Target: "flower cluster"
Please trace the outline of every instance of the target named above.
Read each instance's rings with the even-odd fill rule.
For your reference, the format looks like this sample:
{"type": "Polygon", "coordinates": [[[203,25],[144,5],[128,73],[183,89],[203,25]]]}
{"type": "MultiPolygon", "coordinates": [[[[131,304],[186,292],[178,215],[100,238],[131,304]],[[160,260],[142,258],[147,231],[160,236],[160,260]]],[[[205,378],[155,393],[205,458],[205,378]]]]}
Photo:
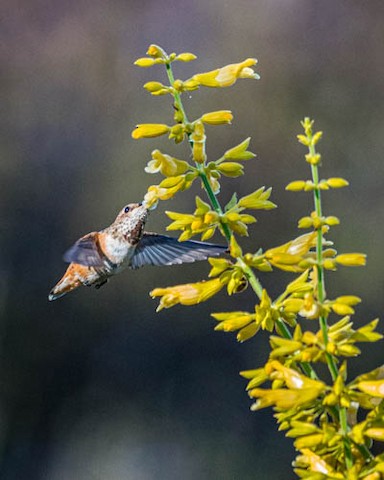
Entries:
{"type": "Polygon", "coordinates": [[[196,209],[193,214],[185,214],[168,211],[166,213],[173,222],[167,227],[167,230],[183,230],[178,240],[182,241],[186,240],[197,234],[202,234],[202,240],[206,240],[213,236],[217,228],[224,234],[224,226],[230,227],[231,231],[240,235],[248,235],[248,230],[247,225],[256,222],[256,218],[252,215],[241,213],[246,209],[268,209],[275,208],[275,204],[268,200],[271,192],[270,189],[266,191],[262,188],[243,198],[238,201],[236,196],[227,204],[223,212],[219,213],[213,210],[209,204],[203,201],[200,197],[196,196],[196,209]]]}
{"type": "Polygon", "coordinates": [[[191,143],[193,164],[183,160],[177,160],[156,150],[152,153],[152,159],[145,170],[149,173],[155,173],[159,172],[166,177],[173,177],[170,181],[164,180],[159,184],[150,186],[145,200],[150,208],[154,208],[159,200],[167,200],[171,198],[179,191],[187,189],[197,177],[208,183],[214,194],[218,193],[220,189],[219,179],[221,175],[229,177],[236,177],[243,174],[243,165],[237,162],[252,159],[255,155],[248,150],[249,138],[237,146],[226,151],[222,157],[215,161],[207,162],[205,147],[206,140],[205,125],[222,125],[231,124],[233,117],[232,112],[228,110],[222,110],[204,113],[198,118],[192,121],[188,120],[181,102],[181,94],[186,91],[195,90],[201,86],[218,88],[232,86],[239,78],[259,78],[252,67],[258,62],[254,59],[247,59],[242,62],[225,66],[212,71],[198,74],[184,81],[174,78],[171,64],[177,61],[188,62],[196,59],[195,55],[188,53],[178,54],[174,53],[168,54],[160,47],[152,44],[147,51],[147,57],[140,58],[134,63],[141,67],[148,67],[161,64],[166,66],[169,82],[169,86],[157,81],[147,82],[143,87],[153,95],[171,95],[174,100],[174,125],[168,125],[161,123],[139,124],[132,133],[133,139],[151,138],[166,135],[177,143],[186,139],[191,143]]]}
{"type": "Polygon", "coordinates": [[[154,208],[159,200],[167,200],[187,189],[198,179],[207,195],[207,202],[197,195],[192,213],[166,212],[171,221],[166,229],[180,232],[179,241],[185,241],[198,234],[204,242],[218,232],[228,241],[228,257],[208,259],[211,267],[208,280],[151,290],[151,297],[160,299],[158,311],[178,305],[196,305],[225,290],[230,295],[252,288],[258,298],[252,308],[212,313],[216,322],[215,331],[237,332],[237,340],[242,342],[253,337],[261,330],[270,332],[270,353],[264,366],[240,373],[248,380],[247,391],[253,400],[252,411],[271,406],[280,427],[294,442],[298,455],[294,463],[295,472],[299,477],[314,480],[332,479],[379,480],[384,472],[384,455],[373,456],[369,450],[372,441],[384,441],[384,372],[382,367],[349,381],[347,377],[347,359],[360,355],[359,342],[377,342],[383,336],[376,331],[378,321],[374,320],[356,329],[351,319],[361,299],[357,296],[348,294],[328,298],[325,287],[325,272],[342,267],[365,266],[366,256],[362,253],[338,253],[329,237],[333,227],[341,223],[335,215],[324,215],[322,211],[321,194],[329,190],[348,186],[348,181],[338,177],[319,179],[319,168],[323,157],[315,150],[323,132],[313,132],[313,122],[306,117],[302,123],[304,134],[298,135],[298,141],[309,149],[304,159],[310,165],[311,179],[291,181],[285,189],[294,192],[311,192],[314,200],[314,210],[298,220],[298,228],[310,231],[275,247],[244,252],[235,237],[249,235],[249,225],[256,223],[256,218],[249,210],[268,210],[277,207],[270,199],[271,189],[262,187],[247,195],[239,197],[235,192],[223,208],[219,201],[221,176],[236,178],[244,173],[244,163],[256,156],[249,149],[250,138],[224,152],[220,159],[208,160],[206,149],[206,125],[230,125],[234,119],[229,109],[203,113],[193,121],[188,120],[181,98],[183,93],[203,87],[220,88],[232,86],[239,78],[259,79],[253,68],[257,61],[252,58],[202,73],[197,73],[186,80],[174,79],[172,64],[177,61],[188,62],[196,58],[192,53],[168,54],[158,46],[150,45],[146,56],[137,60],[135,65],[147,67],[159,64],[165,66],[169,84],[150,80],[143,87],[154,96],[171,95],[174,103],[174,124],[139,124],[131,135],[136,139],[166,135],[178,144],[186,139],[191,149],[191,160],[182,160],[155,149],[145,169],[149,174],[161,174],[164,178],[159,184],[149,186],[145,199],[148,208],[154,208]],[[269,273],[276,269],[295,275],[279,295],[271,295],[262,285],[255,272],[269,273]],[[329,369],[330,381],[322,380],[316,369],[319,363],[325,364],[329,369]],[[305,327],[307,321],[311,321],[311,328],[305,327]]]}

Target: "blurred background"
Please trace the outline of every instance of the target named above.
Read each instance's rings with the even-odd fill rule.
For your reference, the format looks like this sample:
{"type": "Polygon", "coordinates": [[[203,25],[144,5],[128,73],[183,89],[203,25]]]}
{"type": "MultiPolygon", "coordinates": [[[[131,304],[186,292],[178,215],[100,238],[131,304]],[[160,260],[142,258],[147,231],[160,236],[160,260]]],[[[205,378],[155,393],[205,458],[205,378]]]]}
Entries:
{"type": "MultiPolygon", "coordinates": [[[[267,357],[267,337],[262,334],[240,346],[233,335],[214,332],[209,312],[253,308],[255,300],[250,292],[228,298],[223,293],[203,305],[155,313],[156,303],[147,296],[151,288],[205,279],[210,268],[204,263],[178,267],[127,271],[98,291],[83,288],[56,302],[49,303],[46,295],[65,270],[61,255],[80,235],[107,226],[124,204],[141,200],[148,186],[160,180],[143,173],[154,147],[184,159],[189,155],[186,145],[175,146],[165,139],[133,141],[130,134],[136,123],[171,122],[172,108],[168,97],[151,97],[141,86],[149,80],[166,81],[162,68],[142,69],[133,66],[134,59],[145,55],[149,43],[157,43],[170,52],[192,51],[199,57],[196,62],[175,65],[176,77],[183,78],[250,57],[258,58],[261,81],[239,81],[232,89],[192,91],[184,103],[191,119],[209,110],[231,109],[236,117],[232,126],[211,127],[208,132],[208,154],[212,159],[250,135],[257,158],[247,164],[246,176],[234,181],[223,181],[221,200],[227,201],[235,188],[241,196],[263,185],[273,186],[272,199],[280,208],[258,214],[258,222],[242,245],[250,251],[278,245],[298,235],[297,219],[311,210],[311,196],[283,191],[289,181],[308,178],[308,167],[302,158],[306,150],[295,141],[303,116],[316,118],[316,127],[326,132],[319,148],[323,156],[322,177],[343,176],[350,180],[350,188],[324,194],[324,213],[340,216],[342,224],[331,231],[339,252],[363,251],[369,255],[366,269],[342,269],[327,276],[330,296],[349,293],[364,297],[356,316],[357,326],[372,320],[383,310],[383,153],[384,149],[383,80],[384,11],[381,0],[306,2],[302,0],[188,0],[75,0],[4,0],[1,55],[3,104],[1,154],[0,344],[1,348],[0,477],[4,480],[64,480],[243,479],[291,479],[290,463],[295,455],[290,441],[277,431],[271,410],[252,413],[239,371],[259,367],[267,357]]],[[[204,194],[196,187],[159,207],[151,216],[146,228],[163,233],[167,224],[164,210],[191,211],[195,194],[204,194]]],[[[363,347],[364,360],[351,360],[350,378],[382,362],[382,345],[363,347]]],[[[260,276],[263,283],[276,295],[291,276],[280,273],[260,276]]]]}

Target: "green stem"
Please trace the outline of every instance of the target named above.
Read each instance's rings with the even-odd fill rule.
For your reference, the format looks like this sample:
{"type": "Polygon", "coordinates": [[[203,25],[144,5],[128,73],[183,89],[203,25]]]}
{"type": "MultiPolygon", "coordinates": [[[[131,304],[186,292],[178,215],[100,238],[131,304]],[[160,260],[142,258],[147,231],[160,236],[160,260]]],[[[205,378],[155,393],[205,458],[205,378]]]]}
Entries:
{"type": "MultiPolygon", "coordinates": [[[[316,253],[317,263],[317,294],[320,305],[324,302],[326,297],[323,261],[323,232],[321,226],[317,231],[316,253]]],[[[338,411],[340,426],[343,433],[344,441],[344,449],[346,466],[348,470],[352,468],[353,464],[353,459],[351,447],[351,442],[348,436],[349,428],[347,418],[347,411],[345,407],[339,407],[338,411]]],[[[321,192],[319,186],[319,173],[317,165],[311,164],[312,179],[314,184],[314,202],[316,217],[322,219],[322,213],[321,192]]],[[[333,381],[336,381],[339,374],[338,368],[334,358],[329,352],[326,352],[326,361],[333,381]]],[[[323,338],[325,350],[329,342],[327,318],[322,314],[319,318],[319,322],[323,338]]],[[[309,147],[309,152],[312,157],[316,156],[315,146],[311,143],[309,147]]]]}
{"type": "MultiPolygon", "coordinates": [[[[196,166],[203,184],[212,206],[216,212],[220,216],[224,213],[219,202],[215,194],[212,189],[207,176],[203,169],[201,164],[196,163],[196,166]]],[[[181,98],[180,93],[174,90],[173,96],[175,101],[175,105],[177,109],[181,112],[185,123],[189,123],[181,98]]],[[[172,68],[171,64],[167,63],[166,66],[167,75],[171,86],[173,85],[174,81],[174,77],[172,68]]],[[[231,236],[231,232],[227,224],[221,222],[221,226],[228,243],[229,243],[231,236]]],[[[191,147],[194,143],[190,140],[191,147]]]]}
{"type": "MultiPolygon", "coordinates": [[[[174,90],[173,95],[175,101],[175,105],[179,110],[182,114],[186,124],[188,121],[187,116],[182,103],[180,94],[178,91],[174,90]]],[[[170,63],[166,63],[166,70],[169,82],[172,87],[175,81],[171,64],[170,63]]]]}
{"type": "MultiPolygon", "coordinates": [[[[316,253],[317,257],[317,292],[318,300],[321,305],[324,301],[326,296],[325,289],[325,284],[323,264],[323,233],[321,227],[317,231],[316,253]]],[[[321,192],[319,186],[319,174],[317,165],[311,164],[311,170],[313,182],[315,187],[314,192],[314,201],[315,211],[318,218],[322,218],[322,213],[321,192]]],[[[338,375],[338,369],[333,356],[326,352],[326,356],[327,364],[333,380],[334,382],[338,375]]],[[[323,338],[325,349],[327,348],[328,342],[328,328],[326,316],[321,315],[319,318],[319,322],[323,338]]],[[[314,145],[310,145],[309,150],[313,157],[316,153],[314,145]]]]}

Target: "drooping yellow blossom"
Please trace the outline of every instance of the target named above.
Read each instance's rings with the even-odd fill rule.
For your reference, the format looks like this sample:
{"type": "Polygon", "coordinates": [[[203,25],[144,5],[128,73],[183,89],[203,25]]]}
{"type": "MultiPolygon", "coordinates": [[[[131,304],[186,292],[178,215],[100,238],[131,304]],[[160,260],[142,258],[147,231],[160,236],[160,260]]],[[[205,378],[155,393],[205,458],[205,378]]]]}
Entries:
{"type": "Polygon", "coordinates": [[[170,127],[164,124],[139,124],[132,132],[132,138],[136,139],[145,138],[151,138],[163,135],[167,133],[171,130],[170,127]]]}
{"type": "Polygon", "coordinates": [[[163,288],[157,288],[151,291],[150,294],[152,298],[157,297],[161,297],[159,307],[158,305],[157,312],[165,308],[169,308],[177,304],[188,305],[194,305],[206,301],[220,291],[224,286],[224,285],[219,278],[214,278],[216,279],[196,283],[186,284],[163,288]]]}
{"type": "Polygon", "coordinates": [[[193,143],[192,149],[193,159],[196,163],[204,163],[206,159],[205,146],[206,138],[204,126],[201,121],[197,121],[194,125],[194,129],[191,135],[190,134],[190,139],[193,143]]]}
{"type": "Polygon", "coordinates": [[[316,399],[321,391],[311,388],[299,389],[263,389],[257,388],[250,390],[249,395],[258,399],[251,407],[252,410],[256,410],[270,406],[274,406],[279,409],[284,409],[296,408],[304,404],[309,403],[316,399]]]}
{"type": "Polygon", "coordinates": [[[144,198],[144,201],[148,208],[154,208],[159,200],[167,200],[173,197],[178,191],[187,189],[191,186],[193,179],[187,179],[187,175],[179,175],[177,176],[169,177],[164,179],[159,185],[151,185],[148,190],[144,198]]]}
{"type": "Polygon", "coordinates": [[[324,475],[324,478],[331,478],[337,480],[344,480],[343,474],[340,474],[334,471],[332,467],[324,460],[309,449],[306,448],[301,450],[303,455],[299,455],[296,459],[295,466],[303,466],[307,467],[309,471],[318,473],[320,475],[324,475]]]}
{"type": "Polygon", "coordinates": [[[228,65],[218,69],[204,73],[194,75],[190,80],[197,82],[200,85],[208,87],[228,87],[232,85],[240,78],[246,78],[259,79],[259,76],[251,67],[257,63],[257,60],[253,58],[248,58],[242,62],[228,65]]]}
{"type": "Polygon", "coordinates": [[[152,152],[152,160],[148,162],[147,167],[144,168],[147,173],[155,173],[159,172],[168,177],[177,176],[182,174],[186,172],[189,168],[189,164],[183,160],[179,160],[166,154],[162,153],[157,149],[152,152]]]}

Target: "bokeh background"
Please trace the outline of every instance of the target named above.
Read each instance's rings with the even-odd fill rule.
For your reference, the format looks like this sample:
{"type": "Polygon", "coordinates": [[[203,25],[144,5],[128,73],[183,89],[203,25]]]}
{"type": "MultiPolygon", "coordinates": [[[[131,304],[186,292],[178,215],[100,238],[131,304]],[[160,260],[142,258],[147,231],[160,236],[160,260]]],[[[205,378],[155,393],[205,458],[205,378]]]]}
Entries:
{"type": "MultiPolygon", "coordinates": [[[[155,313],[156,304],[147,294],[154,287],[205,278],[209,269],[207,264],[126,272],[98,291],[82,289],[57,302],[49,303],[46,295],[65,269],[61,254],[81,235],[109,224],[123,204],[141,200],[149,184],[159,181],[142,171],[154,147],[181,157],[189,155],[186,145],[175,146],[164,139],[133,142],[130,132],[138,122],[171,122],[172,110],[168,97],[153,98],[140,87],[148,80],[165,80],[162,68],[138,69],[132,64],[153,42],[175,52],[191,51],[198,55],[197,62],[177,65],[176,76],[182,78],[249,57],[258,57],[261,81],[240,81],[232,89],[195,91],[184,100],[191,119],[208,110],[231,109],[236,117],[232,126],[208,129],[208,154],[213,158],[250,135],[257,159],[247,164],[247,175],[235,181],[224,181],[221,197],[225,202],[234,190],[243,195],[262,185],[273,186],[273,199],[280,208],[262,213],[243,247],[254,250],[277,245],[297,235],[296,220],[311,210],[310,196],[285,192],[283,187],[293,179],[307,178],[308,168],[303,160],[304,148],[295,141],[305,114],[316,118],[316,127],[326,132],[320,146],[324,161],[322,177],[341,176],[350,179],[350,188],[324,194],[325,213],[339,216],[343,223],[331,233],[340,251],[366,251],[369,263],[365,269],[345,269],[328,275],[328,288],[332,295],[351,293],[365,298],[356,315],[357,325],[375,318],[383,308],[383,187],[384,13],[381,0],[365,2],[350,0],[311,2],[300,0],[139,0],[4,0],[1,53],[3,106],[1,161],[0,338],[1,342],[0,475],[3,480],[123,480],[182,479],[186,480],[291,479],[290,463],[295,454],[290,441],[277,431],[270,411],[251,413],[239,370],[259,367],[267,356],[267,338],[263,333],[244,345],[237,344],[233,335],[213,332],[212,311],[253,308],[254,298],[250,292],[230,298],[220,295],[203,305],[155,313]]],[[[164,232],[167,222],[163,210],[191,211],[197,187],[158,208],[147,223],[150,230],[164,232]]],[[[350,376],[376,367],[382,360],[382,346],[363,347],[364,361],[351,360],[350,376]]],[[[290,275],[278,273],[261,277],[275,295],[290,275]]]]}

